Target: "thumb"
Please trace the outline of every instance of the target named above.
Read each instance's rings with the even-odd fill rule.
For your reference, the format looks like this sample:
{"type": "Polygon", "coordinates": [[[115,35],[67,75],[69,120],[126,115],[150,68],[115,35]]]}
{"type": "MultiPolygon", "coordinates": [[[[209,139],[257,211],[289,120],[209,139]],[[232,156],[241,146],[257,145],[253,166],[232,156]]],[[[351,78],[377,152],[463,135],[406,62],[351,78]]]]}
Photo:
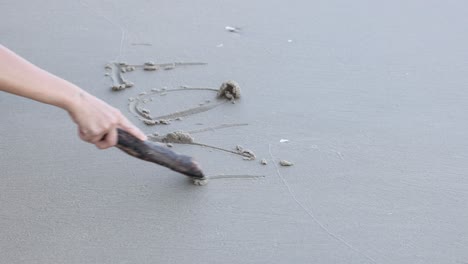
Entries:
{"type": "Polygon", "coordinates": [[[97,147],[100,149],[104,149],[109,148],[116,145],[117,143],[117,130],[114,128],[113,128],[109,130],[109,131],[101,140],[95,143],[96,147],[97,147]]]}

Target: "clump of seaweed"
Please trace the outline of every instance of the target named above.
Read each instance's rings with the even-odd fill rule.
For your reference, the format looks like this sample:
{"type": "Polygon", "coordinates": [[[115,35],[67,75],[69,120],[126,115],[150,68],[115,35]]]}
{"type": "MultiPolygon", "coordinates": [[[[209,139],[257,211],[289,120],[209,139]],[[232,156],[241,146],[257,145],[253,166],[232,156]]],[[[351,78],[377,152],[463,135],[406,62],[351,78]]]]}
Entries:
{"type": "Polygon", "coordinates": [[[228,98],[226,99],[232,100],[239,99],[240,97],[240,87],[238,83],[236,82],[231,80],[223,83],[222,84],[218,91],[217,96],[219,98],[228,98]]]}

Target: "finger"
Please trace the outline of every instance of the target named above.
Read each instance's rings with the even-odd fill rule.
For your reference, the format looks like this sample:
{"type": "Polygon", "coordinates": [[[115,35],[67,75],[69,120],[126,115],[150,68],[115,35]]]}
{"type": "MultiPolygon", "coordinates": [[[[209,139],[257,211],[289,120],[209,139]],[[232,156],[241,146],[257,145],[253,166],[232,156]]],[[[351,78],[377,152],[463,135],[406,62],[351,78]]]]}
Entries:
{"type": "Polygon", "coordinates": [[[117,132],[115,128],[113,128],[109,130],[107,134],[106,134],[98,141],[94,143],[99,149],[106,149],[115,146],[117,143],[117,132]]]}
{"type": "Polygon", "coordinates": [[[81,130],[79,130],[79,135],[80,139],[81,139],[86,142],[92,143],[93,138],[90,134],[85,132],[81,130]]]}
{"type": "Polygon", "coordinates": [[[147,140],[147,136],[139,129],[131,123],[124,117],[123,117],[120,123],[120,127],[136,137],[142,140],[147,140]]]}

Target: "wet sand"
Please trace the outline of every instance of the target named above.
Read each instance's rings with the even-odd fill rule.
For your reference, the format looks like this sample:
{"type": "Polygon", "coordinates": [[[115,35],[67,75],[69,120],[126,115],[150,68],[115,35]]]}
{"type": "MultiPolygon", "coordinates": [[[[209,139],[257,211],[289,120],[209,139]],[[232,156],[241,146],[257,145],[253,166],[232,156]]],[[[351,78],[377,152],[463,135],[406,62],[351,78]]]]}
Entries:
{"type": "MultiPolygon", "coordinates": [[[[235,154],[189,144],[172,144],[173,151],[196,157],[207,174],[217,178],[203,186],[195,186],[186,177],[162,167],[132,158],[115,148],[103,151],[80,141],[74,125],[64,111],[0,92],[0,258],[2,263],[363,263],[464,263],[468,258],[468,213],[465,209],[468,198],[467,82],[468,45],[466,3],[392,1],[387,3],[326,1],[248,1],[220,2],[204,0],[200,2],[105,1],[85,1],[73,2],[45,1],[33,8],[28,0],[1,5],[0,33],[2,43],[36,64],[73,82],[118,108],[145,133],[164,135],[176,131],[203,131],[194,135],[196,142],[233,150],[239,145],[255,152],[256,160],[244,160],[235,154]],[[161,125],[148,126],[128,110],[128,98],[157,89],[174,89],[184,87],[216,87],[228,80],[236,80],[242,89],[242,97],[234,104],[228,103],[161,125]],[[117,92],[110,89],[114,84],[103,68],[108,62],[123,62],[131,64],[185,62],[206,62],[206,65],[177,67],[171,70],[144,71],[139,68],[122,74],[133,85],[117,92]],[[240,123],[249,125],[210,130],[205,128],[240,123]],[[293,166],[280,166],[282,160],[292,162],[293,166]]],[[[197,91],[192,93],[164,93],[143,105],[156,118],[218,101],[213,91],[197,91]]]]}

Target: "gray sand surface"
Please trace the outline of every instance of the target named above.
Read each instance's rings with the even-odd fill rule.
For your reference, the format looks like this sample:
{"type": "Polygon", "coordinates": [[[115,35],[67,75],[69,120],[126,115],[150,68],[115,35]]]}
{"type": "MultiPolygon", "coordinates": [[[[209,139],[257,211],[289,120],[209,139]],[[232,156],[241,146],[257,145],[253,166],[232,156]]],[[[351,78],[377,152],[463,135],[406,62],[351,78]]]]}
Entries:
{"type": "MultiPolygon", "coordinates": [[[[468,263],[468,88],[467,1],[305,1],[213,1],[68,1],[50,0],[40,1],[0,1],[0,42],[34,63],[73,82],[118,108],[146,133],[194,130],[226,123],[246,123],[250,125],[195,134],[198,142],[233,149],[239,144],[256,152],[257,161],[246,161],[235,155],[197,146],[173,144],[175,151],[196,157],[208,175],[266,175],[255,179],[219,178],[204,186],[195,186],[183,176],[164,168],[132,158],[115,148],[103,151],[80,141],[76,134],[76,127],[62,110],[0,92],[0,263],[269,263],[468,263]],[[236,80],[242,88],[242,99],[167,125],[146,126],[127,110],[128,99],[153,88],[176,88],[182,85],[197,87],[217,87],[226,80],[236,80]],[[112,60],[140,64],[150,60],[158,63],[201,61],[208,65],[181,67],[165,71],[135,71],[124,74],[135,86],[116,92],[111,90],[112,83],[103,66],[112,60]],[[284,167],[277,165],[283,159],[293,162],[294,166],[284,167]],[[229,32],[225,26],[240,28],[239,32],[229,32]],[[264,157],[269,165],[259,164],[264,157]]],[[[212,92],[168,94],[146,104],[153,115],[164,115],[216,99],[212,92]]]]}

